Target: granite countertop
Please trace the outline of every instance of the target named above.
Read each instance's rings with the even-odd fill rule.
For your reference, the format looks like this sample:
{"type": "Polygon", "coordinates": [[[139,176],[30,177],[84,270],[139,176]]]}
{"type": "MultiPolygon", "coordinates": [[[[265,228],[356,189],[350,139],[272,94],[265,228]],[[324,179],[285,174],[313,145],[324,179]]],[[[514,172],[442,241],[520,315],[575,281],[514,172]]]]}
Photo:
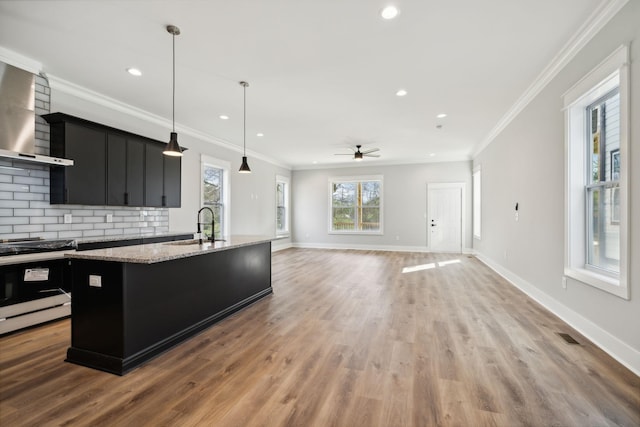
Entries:
{"type": "Polygon", "coordinates": [[[273,236],[231,236],[222,241],[216,241],[213,245],[210,241],[200,245],[197,240],[178,241],[138,245],[112,248],[90,250],[67,253],[65,258],[97,260],[130,263],[149,264],[194,256],[261,243],[269,242],[278,239],[273,236]]]}
{"type": "Polygon", "coordinates": [[[124,240],[140,239],[149,238],[172,236],[184,235],[189,234],[193,235],[195,233],[192,231],[186,231],[184,232],[170,232],[148,233],[127,234],[90,237],[78,238],[75,239],[77,243],[89,243],[104,242],[124,240]]]}

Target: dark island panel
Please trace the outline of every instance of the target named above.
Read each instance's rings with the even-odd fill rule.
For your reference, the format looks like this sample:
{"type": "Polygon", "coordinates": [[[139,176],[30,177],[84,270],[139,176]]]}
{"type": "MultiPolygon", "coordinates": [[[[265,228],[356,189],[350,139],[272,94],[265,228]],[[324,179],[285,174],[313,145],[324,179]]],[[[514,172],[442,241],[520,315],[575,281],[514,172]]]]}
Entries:
{"type": "Polygon", "coordinates": [[[256,244],[151,264],[130,263],[72,258],[71,266],[73,283],[72,318],[72,343],[67,353],[67,361],[121,375],[231,314],[271,293],[271,242],[261,242],[256,244]],[[90,276],[100,276],[101,287],[90,286],[90,276]]]}

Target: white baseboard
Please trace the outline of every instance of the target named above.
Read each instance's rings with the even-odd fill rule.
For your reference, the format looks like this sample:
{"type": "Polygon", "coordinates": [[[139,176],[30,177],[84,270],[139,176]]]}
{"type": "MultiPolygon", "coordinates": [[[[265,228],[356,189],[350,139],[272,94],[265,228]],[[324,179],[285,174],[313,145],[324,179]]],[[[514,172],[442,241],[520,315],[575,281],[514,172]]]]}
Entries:
{"type": "Polygon", "coordinates": [[[523,292],[543,306],[579,332],[612,357],[636,374],[640,376],[640,352],[606,331],[590,320],[569,308],[520,277],[493,260],[481,254],[475,254],[478,259],[523,292]]]}
{"type": "MultiPolygon", "coordinates": [[[[333,243],[329,244],[321,243],[292,243],[293,247],[297,248],[314,249],[346,250],[367,250],[378,251],[401,252],[413,252],[430,253],[429,248],[422,246],[406,246],[384,245],[369,245],[347,244],[337,244],[333,243]]],[[[465,248],[461,253],[468,254],[473,253],[473,249],[469,248],[465,248]]]]}
{"type": "Polygon", "coordinates": [[[272,242],[272,252],[276,252],[282,250],[294,247],[292,243],[288,242],[280,243],[277,240],[272,242]]]}

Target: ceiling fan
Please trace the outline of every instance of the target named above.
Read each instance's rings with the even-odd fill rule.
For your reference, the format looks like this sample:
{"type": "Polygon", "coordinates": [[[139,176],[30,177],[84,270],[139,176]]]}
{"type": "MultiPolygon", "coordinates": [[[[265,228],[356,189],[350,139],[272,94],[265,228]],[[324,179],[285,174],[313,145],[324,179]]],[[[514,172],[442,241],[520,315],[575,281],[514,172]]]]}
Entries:
{"type": "MultiPolygon", "coordinates": [[[[352,147],[353,152],[353,159],[356,161],[362,161],[365,156],[368,157],[380,157],[380,155],[378,154],[370,154],[379,151],[379,148],[373,148],[363,151],[360,150],[362,146],[363,145],[356,145],[355,151],[352,147]]],[[[352,154],[348,153],[340,153],[334,155],[347,155],[351,156],[352,154]]]]}

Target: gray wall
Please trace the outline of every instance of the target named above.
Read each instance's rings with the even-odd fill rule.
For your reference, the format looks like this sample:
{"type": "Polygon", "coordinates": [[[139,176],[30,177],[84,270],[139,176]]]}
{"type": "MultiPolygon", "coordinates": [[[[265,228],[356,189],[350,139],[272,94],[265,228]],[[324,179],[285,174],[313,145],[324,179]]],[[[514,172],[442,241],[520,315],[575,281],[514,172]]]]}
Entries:
{"type": "Polygon", "coordinates": [[[480,256],[525,290],[634,370],[640,373],[640,229],[638,221],[640,214],[640,99],[640,2],[632,1],[586,46],[474,161],[474,166],[482,165],[482,240],[474,240],[474,248],[480,256]],[[631,62],[630,219],[631,300],[625,300],[587,285],[568,279],[567,289],[562,288],[564,257],[564,122],[562,95],[624,42],[631,44],[631,62]],[[519,222],[514,219],[514,204],[519,202],[519,222]]]}
{"type": "Polygon", "coordinates": [[[471,248],[471,162],[436,163],[388,166],[374,166],[326,169],[294,170],[292,186],[293,220],[293,237],[296,245],[306,247],[359,248],[427,251],[427,183],[440,183],[461,182],[466,184],[465,217],[465,248],[471,248]],[[383,195],[384,235],[336,235],[328,233],[329,215],[329,177],[358,175],[383,175],[383,195]]]}

